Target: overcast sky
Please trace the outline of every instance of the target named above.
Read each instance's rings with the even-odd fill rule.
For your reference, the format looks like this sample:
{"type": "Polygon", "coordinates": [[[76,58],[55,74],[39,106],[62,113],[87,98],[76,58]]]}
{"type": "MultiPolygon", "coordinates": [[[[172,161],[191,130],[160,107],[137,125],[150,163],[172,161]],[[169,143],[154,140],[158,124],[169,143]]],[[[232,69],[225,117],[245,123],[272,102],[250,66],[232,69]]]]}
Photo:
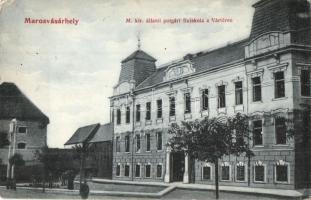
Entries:
{"type": "Polygon", "coordinates": [[[9,0],[1,6],[0,16],[0,73],[1,81],[13,82],[51,119],[48,128],[48,143],[50,147],[62,147],[78,127],[94,123],[109,123],[109,101],[108,97],[112,95],[112,88],[117,82],[120,69],[120,61],[137,49],[137,36],[140,32],[142,49],[157,59],[158,65],[180,58],[187,54],[215,48],[248,37],[250,31],[253,12],[252,4],[257,0],[168,0],[94,0],[90,1],[82,0],[21,0],[15,1],[9,0]],[[231,18],[233,23],[167,24],[130,24],[125,22],[127,18],[159,18],[163,19],[174,18],[231,18]],[[68,18],[80,19],[78,25],[32,24],[25,24],[24,20],[29,17],[35,19],[68,18]]]}

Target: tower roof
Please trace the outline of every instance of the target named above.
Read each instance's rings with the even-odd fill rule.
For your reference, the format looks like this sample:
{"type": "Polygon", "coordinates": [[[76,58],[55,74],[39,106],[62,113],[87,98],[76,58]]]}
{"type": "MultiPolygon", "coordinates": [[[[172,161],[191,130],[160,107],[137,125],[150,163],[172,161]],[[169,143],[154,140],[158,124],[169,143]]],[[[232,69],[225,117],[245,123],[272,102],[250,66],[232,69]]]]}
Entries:
{"type": "Polygon", "coordinates": [[[157,60],[145,52],[141,50],[137,50],[134,52],[126,58],[123,61],[122,59],[122,63],[126,62],[133,59],[141,59],[150,61],[154,62],[157,60]]]}
{"type": "Polygon", "coordinates": [[[250,37],[252,39],[262,34],[273,31],[287,31],[296,30],[310,26],[310,22],[309,13],[310,12],[309,3],[305,0],[261,0],[256,3],[253,6],[255,9],[250,37]]]}

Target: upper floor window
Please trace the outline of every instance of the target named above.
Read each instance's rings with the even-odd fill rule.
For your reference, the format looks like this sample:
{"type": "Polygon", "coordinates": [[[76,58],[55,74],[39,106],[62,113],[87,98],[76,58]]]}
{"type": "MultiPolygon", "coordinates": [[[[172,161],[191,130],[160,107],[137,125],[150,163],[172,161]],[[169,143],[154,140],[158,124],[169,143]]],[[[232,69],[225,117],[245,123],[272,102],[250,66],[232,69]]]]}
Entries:
{"type": "Polygon", "coordinates": [[[121,110],[119,109],[117,109],[117,124],[121,124],[121,110]]]}
{"type": "Polygon", "coordinates": [[[130,136],[128,135],[126,136],[125,137],[125,152],[130,152],[130,136]]]}
{"type": "Polygon", "coordinates": [[[225,90],[225,85],[220,85],[222,86],[218,86],[218,108],[222,108],[226,107],[226,103],[225,90]]]}
{"type": "Polygon", "coordinates": [[[26,135],[27,131],[27,127],[25,127],[21,126],[23,127],[18,127],[18,133],[25,133],[26,135]]]}
{"type": "Polygon", "coordinates": [[[174,96],[170,96],[169,100],[170,102],[169,115],[171,116],[175,116],[175,97],[174,96]]]}
{"type": "Polygon", "coordinates": [[[136,150],[137,152],[140,151],[141,145],[140,135],[138,133],[136,136],[136,150]]]}
{"type": "Polygon", "coordinates": [[[120,136],[117,136],[116,139],[116,152],[120,152],[120,136]]]}
{"type": "Polygon", "coordinates": [[[156,136],[157,138],[156,137],[157,141],[157,150],[162,150],[162,132],[157,132],[156,136]]]}
{"type": "Polygon", "coordinates": [[[162,118],[162,99],[158,99],[157,102],[157,118],[162,118]]]}
{"type": "Polygon", "coordinates": [[[258,145],[262,145],[263,144],[262,129],[262,120],[256,120],[258,121],[253,121],[253,144],[254,146],[258,145]]]}
{"type": "Polygon", "coordinates": [[[151,147],[151,140],[150,135],[148,132],[146,135],[146,151],[150,151],[151,147]]]}
{"type": "Polygon", "coordinates": [[[284,76],[284,72],[280,71],[282,72],[278,72],[274,73],[275,85],[275,98],[280,98],[285,97],[285,85],[284,76]]]}
{"type": "Polygon", "coordinates": [[[254,77],[253,79],[252,77],[253,91],[253,100],[254,102],[259,101],[263,100],[262,99],[261,90],[261,78],[259,77],[254,77]]]}
{"type": "Polygon", "coordinates": [[[301,95],[304,96],[311,96],[311,88],[310,71],[308,70],[301,70],[300,80],[301,84],[301,95]]]}
{"type": "Polygon", "coordinates": [[[243,104],[243,94],[242,81],[237,81],[239,82],[235,82],[235,104],[238,105],[243,104]]]}
{"type": "Polygon", "coordinates": [[[25,149],[26,147],[26,143],[18,143],[17,148],[20,149],[25,149]]]}
{"type": "Polygon", "coordinates": [[[128,107],[130,106],[126,107],[126,123],[130,123],[130,107],[128,107]]]}
{"type": "Polygon", "coordinates": [[[285,118],[276,118],[275,121],[275,130],[276,144],[286,144],[286,122],[285,118]]]}
{"type": "Polygon", "coordinates": [[[204,89],[203,91],[202,89],[202,102],[201,107],[202,105],[202,110],[208,110],[209,104],[209,95],[208,97],[209,93],[208,89],[204,89]]]}
{"type": "Polygon", "coordinates": [[[184,94],[185,106],[184,114],[185,113],[191,113],[191,97],[189,92],[188,92],[184,94]]]}
{"type": "Polygon", "coordinates": [[[140,120],[140,105],[138,105],[140,104],[136,105],[136,122],[139,122],[140,120]]]}
{"type": "Polygon", "coordinates": [[[151,102],[147,102],[146,105],[146,120],[151,120],[151,102]]]}

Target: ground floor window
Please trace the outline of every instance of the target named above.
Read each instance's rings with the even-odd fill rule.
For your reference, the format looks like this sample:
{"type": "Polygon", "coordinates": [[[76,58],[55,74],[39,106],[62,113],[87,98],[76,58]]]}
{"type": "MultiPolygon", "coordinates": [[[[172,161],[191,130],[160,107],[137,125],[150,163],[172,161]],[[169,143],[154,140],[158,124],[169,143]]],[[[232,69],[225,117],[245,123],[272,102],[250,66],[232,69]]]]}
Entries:
{"type": "Polygon", "coordinates": [[[202,169],[202,176],[203,180],[211,180],[211,167],[209,166],[204,166],[202,169]]]}
{"type": "Polygon", "coordinates": [[[158,178],[162,177],[162,166],[163,165],[159,164],[157,166],[157,176],[158,178]]]}
{"type": "Polygon", "coordinates": [[[125,177],[129,177],[130,171],[130,165],[128,164],[126,164],[125,167],[124,171],[125,169],[124,174],[125,177]]]}
{"type": "Polygon", "coordinates": [[[145,176],[146,178],[150,178],[151,176],[151,165],[149,164],[145,166],[145,176]]]}
{"type": "Polygon", "coordinates": [[[121,169],[120,164],[118,164],[116,170],[116,176],[120,176],[122,174],[120,173],[121,169]]]}
{"type": "Polygon", "coordinates": [[[275,171],[277,172],[275,172],[276,176],[276,182],[288,182],[288,175],[289,169],[288,164],[281,160],[276,163],[275,171]]]}
{"type": "Polygon", "coordinates": [[[245,181],[245,170],[246,172],[245,166],[243,162],[239,162],[237,165],[236,170],[236,180],[239,181],[245,181]]]}
{"type": "Polygon", "coordinates": [[[223,163],[221,167],[221,180],[224,181],[229,181],[230,179],[230,165],[227,163],[223,163]]]}
{"type": "Polygon", "coordinates": [[[265,165],[261,164],[263,163],[259,161],[255,163],[254,172],[254,178],[255,182],[265,182],[265,165]]]}
{"type": "Polygon", "coordinates": [[[135,168],[135,177],[140,177],[140,166],[138,163],[135,168]]]}

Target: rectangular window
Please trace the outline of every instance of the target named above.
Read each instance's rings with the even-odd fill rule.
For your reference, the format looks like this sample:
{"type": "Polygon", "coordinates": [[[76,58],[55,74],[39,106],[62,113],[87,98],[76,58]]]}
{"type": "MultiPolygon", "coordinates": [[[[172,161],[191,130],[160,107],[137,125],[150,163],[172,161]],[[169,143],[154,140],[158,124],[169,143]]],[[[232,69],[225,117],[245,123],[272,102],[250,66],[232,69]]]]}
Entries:
{"type": "Polygon", "coordinates": [[[286,144],[286,127],[285,118],[275,118],[275,130],[276,144],[286,144]]]}
{"type": "Polygon", "coordinates": [[[151,137],[150,139],[150,134],[146,134],[146,151],[150,151],[151,139],[150,141],[151,137]]]}
{"type": "Polygon", "coordinates": [[[236,105],[240,105],[243,104],[243,92],[242,81],[238,81],[240,82],[235,82],[235,103],[236,105]]]}
{"type": "Polygon", "coordinates": [[[120,171],[121,173],[120,167],[121,169],[120,164],[118,164],[116,170],[116,176],[120,176],[121,175],[120,171]]]}
{"type": "Polygon", "coordinates": [[[127,163],[125,166],[124,176],[127,177],[129,177],[130,171],[130,167],[127,163]]]}
{"type": "Polygon", "coordinates": [[[157,135],[157,150],[162,150],[162,132],[157,132],[156,137],[157,135]]]}
{"type": "Polygon", "coordinates": [[[203,180],[211,180],[211,167],[207,166],[204,166],[202,169],[202,174],[203,172],[202,177],[203,175],[203,180]]]}
{"type": "Polygon", "coordinates": [[[261,166],[255,166],[255,181],[262,182],[266,181],[265,180],[265,167],[260,165],[261,166]]]}
{"type": "Polygon", "coordinates": [[[27,132],[27,128],[25,127],[18,127],[18,133],[22,133],[26,134],[27,132]]]}
{"type": "Polygon", "coordinates": [[[259,101],[263,100],[262,99],[261,90],[261,81],[260,77],[254,77],[253,79],[252,77],[253,91],[253,100],[254,102],[259,101]]]}
{"type": "Polygon", "coordinates": [[[136,136],[136,152],[140,151],[141,145],[140,136],[138,133],[136,136]]]}
{"type": "Polygon", "coordinates": [[[121,110],[119,109],[117,109],[117,123],[118,125],[121,124],[121,110]]]}
{"type": "Polygon", "coordinates": [[[128,135],[126,136],[125,137],[125,152],[130,152],[130,136],[128,135]]]}
{"type": "Polygon", "coordinates": [[[157,101],[157,118],[162,118],[162,100],[160,99],[158,100],[157,101]]]}
{"type": "Polygon", "coordinates": [[[135,170],[135,177],[140,177],[140,165],[136,165],[135,170]]]}
{"type": "Polygon", "coordinates": [[[191,97],[189,92],[188,92],[184,94],[185,108],[184,113],[191,113],[191,97]]]}
{"type": "Polygon", "coordinates": [[[171,116],[175,116],[175,98],[176,97],[172,96],[169,98],[170,104],[170,108],[169,115],[171,116]]]}
{"type": "Polygon", "coordinates": [[[126,123],[130,123],[130,107],[126,107],[126,123]]]}
{"type": "Polygon", "coordinates": [[[157,165],[157,170],[156,174],[157,172],[157,176],[158,178],[162,177],[162,165],[157,165]]]}
{"type": "Polygon", "coordinates": [[[288,166],[286,165],[277,165],[276,168],[276,181],[281,182],[288,182],[288,166]]]}
{"type": "Polygon", "coordinates": [[[146,105],[146,120],[151,120],[151,102],[147,102],[146,105]]]}
{"type": "Polygon", "coordinates": [[[306,70],[301,70],[300,80],[301,84],[301,95],[304,96],[311,96],[311,84],[310,75],[310,71],[306,70]]]}
{"type": "Polygon", "coordinates": [[[18,149],[26,149],[26,143],[21,142],[23,143],[18,143],[17,146],[18,149]]]}
{"type": "Polygon", "coordinates": [[[230,180],[230,167],[228,166],[222,166],[221,169],[221,180],[227,181],[230,180]]]}
{"type": "Polygon", "coordinates": [[[116,138],[116,152],[120,152],[120,138],[118,135],[116,138]]]}
{"type": "Polygon", "coordinates": [[[253,121],[253,141],[254,145],[253,143],[254,146],[258,145],[262,145],[263,144],[262,131],[262,121],[260,120],[256,120],[258,121],[253,121]]]}
{"type": "Polygon", "coordinates": [[[145,166],[145,176],[146,178],[150,178],[151,176],[151,164],[150,166],[149,164],[145,166]]]}
{"type": "Polygon", "coordinates": [[[244,165],[242,166],[237,166],[236,171],[237,169],[236,173],[236,177],[237,181],[245,181],[245,166],[244,165]]]}
{"type": "Polygon", "coordinates": [[[218,86],[218,108],[222,108],[226,107],[226,103],[225,90],[225,85],[220,85],[222,86],[218,86]]]}
{"type": "Polygon", "coordinates": [[[140,120],[140,105],[138,105],[140,104],[136,105],[136,122],[139,122],[140,120]]]}
{"type": "Polygon", "coordinates": [[[209,95],[208,97],[209,93],[208,89],[204,89],[202,92],[202,106],[201,104],[202,108],[201,108],[204,112],[204,110],[208,110],[209,104],[209,95]]]}
{"type": "Polygon", "coordinates": [[[276,72],[275,74],[274,72],[275,86],[275,98],[280,98],[285,97],[285,85],[284,76],[284,72],[276,72]]]}

